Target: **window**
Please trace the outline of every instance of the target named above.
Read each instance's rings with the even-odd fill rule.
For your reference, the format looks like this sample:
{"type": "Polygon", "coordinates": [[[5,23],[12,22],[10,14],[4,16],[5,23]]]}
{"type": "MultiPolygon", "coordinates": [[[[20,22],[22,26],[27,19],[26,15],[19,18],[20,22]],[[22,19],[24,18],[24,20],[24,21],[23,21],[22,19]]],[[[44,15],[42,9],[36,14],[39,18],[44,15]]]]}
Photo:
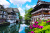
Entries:
{"type": "Polygon", "coordinates": [[[10,19],[10,16],[9,17],[10,19]]]}
{"type": "Polygon", "coordinates": [[[16,14],[16,18],[19,19],[19,16],[17,12],[16,14]]]}
{"type": "Polygon", "coordinates": [[[5,11],[4,14],[6,13],[5,11]]]}
{"type": "Polygon", "coordinates": [[[6,12],[3,13],[6,14],[6,12]]]}
{"type": "Polygon", "coordinates": [[[50,6],[49,7],[50,9],[50,6]]]}
{"type": "Polygon", "coordinates": [[[4,19],[6,17],[4,14],[4,19]]]}
{"type": "Polygon", "coordinates": [[[1,10],[1,5],[0,8],[1,10]]]}
{"type": "Polygon", "coordinates": [[[2,12],[3,14],[3,11],[2,12]]]}
{"type": "Polygon", "coordinates": [[[0,14],[2,14],[2,11],[0,11],[0,14]]]}

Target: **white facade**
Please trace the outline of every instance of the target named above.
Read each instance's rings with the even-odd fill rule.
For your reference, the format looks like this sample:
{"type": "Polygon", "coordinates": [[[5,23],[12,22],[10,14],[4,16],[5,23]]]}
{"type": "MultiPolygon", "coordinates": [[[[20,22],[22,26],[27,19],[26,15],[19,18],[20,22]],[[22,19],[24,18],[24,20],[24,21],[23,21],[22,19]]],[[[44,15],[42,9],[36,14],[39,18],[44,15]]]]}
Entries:
{"type": "Polygon", "coordinates": [[[12,8],[8,9],[10,8],[7,8],[9,12],[7,13],[9,13],[7,19],[8,22],[13,23],[19,20],[19,13],[17,12],[20,12],[16,10],[17,8],[16,9],[12,8]]]}

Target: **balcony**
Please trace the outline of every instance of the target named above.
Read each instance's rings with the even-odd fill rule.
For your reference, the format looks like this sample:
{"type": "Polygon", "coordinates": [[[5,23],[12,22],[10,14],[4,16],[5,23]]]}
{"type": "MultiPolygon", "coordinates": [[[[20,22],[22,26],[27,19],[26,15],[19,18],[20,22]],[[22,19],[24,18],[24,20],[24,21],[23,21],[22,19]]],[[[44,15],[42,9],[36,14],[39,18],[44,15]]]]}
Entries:
{"type": "Polygon", "coordinates": [[[36,14],[32,15],[33,16],[37,16],[42,14],[40,13],[36,14]]]}
{"type": "MultiPolygon", "coordinates": [[[[42,18],[42,13],[41,15],[33,16],[31,17],[34,18],[42,18]]],[[[44,15],[43,13],[43,17],[50,17],[50,15],[44,15]]]]}
{"type": "Polygon", "coordinates": [[[49,15],[49,13],[44,13],[46,12],[42,13],[45,15],[49,15]]]}
{"type": "Polygon", "coordinates": [[[44,15],[44,17],[50,17],[50,15],[44,15]]]}
{"type": "Polygon", "coordinates": [[[43,10],[50,10],[50,8],[42,8],[38,10],[30,14],[34,14],[43,10]]]}
{"type": "Polygon", "coordinates": [[[6,19],[11,19],[12,20],[16,19],[16,15],[8,15],[8,18],[6,19]]]}

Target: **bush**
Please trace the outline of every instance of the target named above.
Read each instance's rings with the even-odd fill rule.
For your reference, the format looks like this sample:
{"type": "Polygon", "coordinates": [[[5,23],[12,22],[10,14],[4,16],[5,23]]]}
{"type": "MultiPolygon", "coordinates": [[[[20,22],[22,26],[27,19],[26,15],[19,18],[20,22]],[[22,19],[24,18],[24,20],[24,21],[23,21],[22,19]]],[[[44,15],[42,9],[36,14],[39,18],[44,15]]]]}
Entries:
{"type": "Polygon", "coordinates": [[[33,25],[30,25],[30,29],[28,33],[50,33],[50,20],[48,19],[48,20],[41,20],[41,22],[39,22],[39,20],[35,21],[33,25]],[[38,22],[37,22],[38,21],[38,22]]]}

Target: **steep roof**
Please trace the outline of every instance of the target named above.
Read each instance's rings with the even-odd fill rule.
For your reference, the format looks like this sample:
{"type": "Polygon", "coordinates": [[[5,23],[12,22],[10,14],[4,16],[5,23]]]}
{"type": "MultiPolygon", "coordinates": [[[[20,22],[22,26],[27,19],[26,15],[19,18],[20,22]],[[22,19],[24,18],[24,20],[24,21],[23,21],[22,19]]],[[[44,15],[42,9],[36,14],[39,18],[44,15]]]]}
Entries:
{"type": "Polygon", "coordinates": [[[0,11],[6,11],[3,5],[0,5],[0,11]]]}
{"type": "Polygon", "coordinates": [[[37,1],[37,5],[42,4],[50,4],[50,2],[43,1],[39,1],[38,3],[37,1]]]}
{"type": "Polygon", "coordinates": [[[13,8],[14,11],[18,13],[19,12],[18,8],[13,8]]]}
{"type": "Polygon", "coordinates": [[[36,11],[34,10],[36,10],[42,6],[43,5],[47,5],[45,4],[50,5],[50,2],[42,1],[38,1],[36,6],[35,6],[31,12],[31,13],[34,12],[36,11]]]}
{"type": "Polygon", "coordinates": [[[7,12],[13,12],[14,11],[18,13],[19,12],[18,8],[6,8],[7,12]]]}
{"type": "Polygon", "coordinates": [[[7,13],[8,12],[12,12],[12,8],[6,8],[7,13]]]}

